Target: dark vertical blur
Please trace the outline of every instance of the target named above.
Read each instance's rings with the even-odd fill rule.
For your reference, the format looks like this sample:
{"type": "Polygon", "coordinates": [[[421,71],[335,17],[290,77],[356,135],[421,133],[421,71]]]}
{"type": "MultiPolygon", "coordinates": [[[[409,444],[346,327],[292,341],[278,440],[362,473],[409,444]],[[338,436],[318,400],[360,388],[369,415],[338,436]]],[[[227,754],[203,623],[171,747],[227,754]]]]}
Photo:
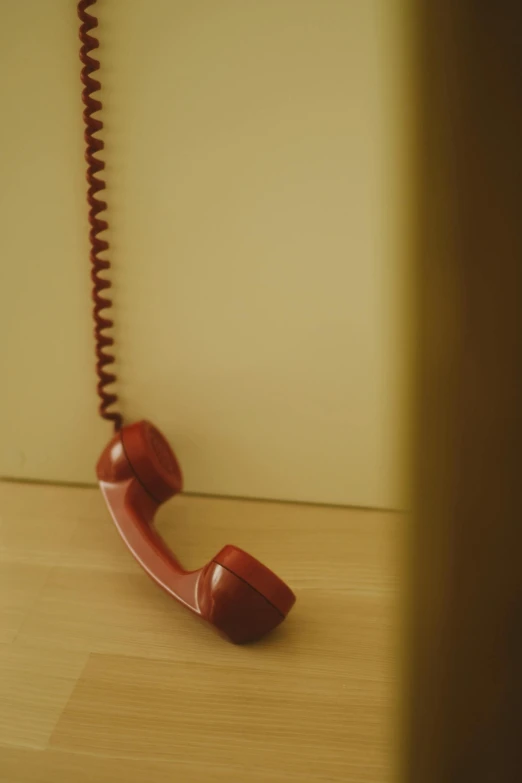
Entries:
{"type": "Polygon", "coordinates": [[[407,725],[403,779],[410,783],[505,783],[522,781],[522,71],[522,3],[505,0],[422,0],[416,7],[418,141],[417,160],[416,357],[415,376],[417,401],[414,464],[416,515],[412,525],[407,672],[407,725]]]}

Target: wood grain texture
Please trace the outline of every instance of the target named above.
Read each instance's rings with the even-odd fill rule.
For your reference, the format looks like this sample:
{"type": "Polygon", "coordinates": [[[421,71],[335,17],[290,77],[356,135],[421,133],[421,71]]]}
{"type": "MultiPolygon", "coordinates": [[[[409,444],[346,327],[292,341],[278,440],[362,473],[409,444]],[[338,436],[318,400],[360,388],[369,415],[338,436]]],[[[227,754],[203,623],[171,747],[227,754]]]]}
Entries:
{"type": "Polygon", "coordinates": [[[298,601],[286,624],[258,644],[239,648],[226,643],[156,588],[127,553],[109,519],[98,490],[5,483],[0,486],[0,574],[3,586],[0,625],[0,776],[1,783],[111,783],[141,781],[211,781],[385,783],[392,778],[395,662],[395,554],[400,516],[390,513],[268,503],[181,497],[163,509],[159,521],[163,533],[189,567],[200,565],[228,541],[247,548],[275,569],[297,591],[298,601]]]}

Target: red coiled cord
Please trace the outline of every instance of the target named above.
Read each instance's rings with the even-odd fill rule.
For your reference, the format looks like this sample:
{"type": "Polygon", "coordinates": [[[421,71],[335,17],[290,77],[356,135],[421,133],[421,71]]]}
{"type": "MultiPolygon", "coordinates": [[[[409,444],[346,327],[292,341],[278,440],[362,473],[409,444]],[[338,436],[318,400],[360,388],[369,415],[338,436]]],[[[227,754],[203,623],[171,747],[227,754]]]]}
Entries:
{"type": "Polygon", "coordinates": [[[97,392],[100,399],[99,412],[102,418],[113,422],[116,432],[121,428],[123,420],[120,412],[107,410],[117,401],[117,395],[106,391],[106,387],[116,381],[116,375],[106,371],[106,367],[114,362],[114,356],[106,349],[114,344],[114,339],[103,332],[113,327],[113,321],[101,315],[101,311],[109,308],[113,305],[111,299],[102,296],[102,292],[111,287],[110,281],[100,276],[101,272],[110,269],[110,262],[99,257],[100,253],[108,249],[109,243],[104,239],[99,239],[99,234],[108,228],[108,223],[97,216],[107,209],[107,204],[95,195],[105,188],[105,182],[96,175],[105,168],[105,164],[93,155],[104,149],[104,142],[93,135],[103,128],[103,122],[91,116],[102,108],[102,102],[92,97],[92,93],[101,89],[101,83],[90,75],[99,69],[99,62],[90,55],[99,45],[98,40],[89,33],[99,25],[95,16],[87,13],[87,9],[96,3],[96,0],[79,0],[78,5],[78,15],[81,21],[79,35],[81,43],[80,58],[83,65],[81,76],[83,84],[82,99],[85,106],[84,112],[86,152],[87,169],[86,176],[88,184],[87,199],[89,206],[91,279],[93,284],[92,295],[94,306],[93,311],[97,361],[96,370],[98,378],[97,392]]]}

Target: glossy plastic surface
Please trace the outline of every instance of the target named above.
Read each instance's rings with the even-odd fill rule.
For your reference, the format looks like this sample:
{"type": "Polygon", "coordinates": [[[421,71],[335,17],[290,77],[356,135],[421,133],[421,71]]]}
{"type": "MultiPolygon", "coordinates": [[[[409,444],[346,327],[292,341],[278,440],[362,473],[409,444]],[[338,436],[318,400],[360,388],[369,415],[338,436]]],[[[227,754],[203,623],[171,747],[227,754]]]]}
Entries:
{"type": "Polygon", "coordinates": [[[264,565],[242,550],[230,545],[226,546],[208,563],[198,570],[187,573],[153,527],[154,515],[160,504],[182,489],[182,474],[175,456],[166,440],[156,428],[145,420],[125,427],[110,441],[98,461],[97,474],[101,489],[113,519],[123,539],[136,559],[153,579],[167,592],[196,614],[211,623],[223,634],[237,644],[259,639],[278,625],[286,616],[295,602],[295,596],[285,583],[264,565]]]}

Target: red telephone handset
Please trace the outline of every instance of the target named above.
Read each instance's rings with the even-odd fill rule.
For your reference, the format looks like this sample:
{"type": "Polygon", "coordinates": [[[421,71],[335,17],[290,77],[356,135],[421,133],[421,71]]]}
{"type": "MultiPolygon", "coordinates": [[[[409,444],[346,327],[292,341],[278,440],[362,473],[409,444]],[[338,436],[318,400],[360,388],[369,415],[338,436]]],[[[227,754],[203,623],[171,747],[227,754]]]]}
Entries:
{"type": "Polygon", "coordinates": [[[99,411],[102,418],[112,422],[117,433],[103,452],[97,464],[97,474],[101,489],[115,523],[123,539],[135,557],[152,578],[171,595],[196,614],[210,622],[233,642],[240,643],[256,640],[277,626],[285,617],[295,602],[295,595],[278,577],[254,558],[236,547],[226,546],[202,569],[186,572],[152,526],[157,507],[182,489],[182,475],[177,461],[165,438],[152,425],[144,421],[124,427],[121,413],[113,408],[117,400],[117,395],[108,389],[117,379],[108,369],[115,361],[110,349],[114,338],[105,332],[114,326],[106,312],[112,303],[106,292],[112,286],[106,275],[111,265],[105,254],[110,245],[102,234],[108,229],[107,220],[99,215],[107,210],[107,204],[97,196],[106,187],[101,175],[106,163],[96,156],[104,147],[103,139],[97,136],[104,126],[99,114],[103,104],[95,95],[101,88],[100,80],[92,76],[100,67],[93,53],[99,47],[94,32],[99,22],[90,10],[97,0],[78,0],[80,31],[84,113],[90,232],[90,253],[98,380],[97,389],[100,400],[99,411]]]}
{"type": "Polygon", "coordinates": [[[146,571],[162,588],[193,612],[209,622],[234,643],[243,643],[259,639],[282,622],[295,602],[295,596],[288,586],[271,571],[249,554],[228,544],[208,563],[198,570],[186,572],[153,527],[154,514],[159,506],[182,489],[182,475],[178,462],[167,441],[147,420],[123,427],[103,451],[97,465],[97,475],[104,498],[119,532],[133,555],[146,571]]]}

